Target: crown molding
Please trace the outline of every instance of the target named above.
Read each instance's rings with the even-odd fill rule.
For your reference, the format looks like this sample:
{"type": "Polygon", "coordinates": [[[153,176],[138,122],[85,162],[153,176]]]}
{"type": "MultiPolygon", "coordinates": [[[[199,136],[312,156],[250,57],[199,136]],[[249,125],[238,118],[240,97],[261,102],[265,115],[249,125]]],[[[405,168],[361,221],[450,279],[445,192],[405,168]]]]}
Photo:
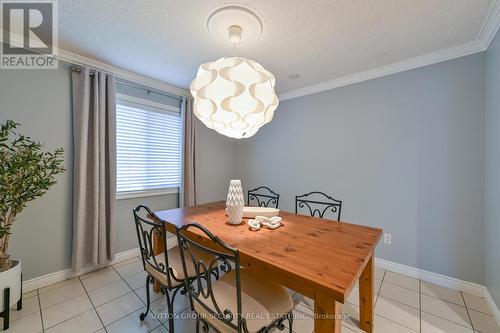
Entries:
{"type": "Polygon", "coordinates": [[[284,101],[341,87],[385,76],[430,65],[441,62],[481,52],[487,50],[500,27],[500,0],[494,0],[491,5],[479,33],[474,41],[443,50],[412,58],[399,62],[346,76],[282,93],[278,95],[280,101],[284,101]]]}
{"type": "Polygon", "coordinates": [[[478,35],[476,39],[482,46],[485,50],[488,49],[496,34],[499,29],[500,25],[500,0],[494,0],[491,5],[488,12],[484,22],[478,35]]]}
{"type": "Polygon", "coordinates": [[[284,101],[341,87],[393,74],[421,67],[472,54],[484,51],[485,50],[479,42],[475,41],[470,43],[460,45],[455,47],[412,58],[399,62],[346,76],[298,89],[282,93],[278,95],[280,101],[284,101]]]}
{"type": "Polygon", "coordinates": [[[191,96],[187,89],[181,88],[163,81],[158,80],[123,68],[82,56],[72,52],[67,51],[63,49],[58,49],[58,59],[72,64],[90,67],[112,73],[118,78],[130,81],[173,94],[186,97],[191,96]]]}
{"type": "MultiPolygon", "coordinates": [[[[71,64],[89,67],[105,71],[111,73],[117,77],[117,78],[129,81],[176,95],[180,96],[189,97],[191,96],[188,90],[171,84],[164,81],[159,80],[116,66],[100,61],[93,59],[68,51],[61,48],[57,48],[54,53],[58,60],[66,62],[71,64]]],[[[18,35],[14,35],[14,41],[18,43],[24,39],[18,35]]],[[[0,28],[0,43],[3,43],[3,30],[0,28]]]]}

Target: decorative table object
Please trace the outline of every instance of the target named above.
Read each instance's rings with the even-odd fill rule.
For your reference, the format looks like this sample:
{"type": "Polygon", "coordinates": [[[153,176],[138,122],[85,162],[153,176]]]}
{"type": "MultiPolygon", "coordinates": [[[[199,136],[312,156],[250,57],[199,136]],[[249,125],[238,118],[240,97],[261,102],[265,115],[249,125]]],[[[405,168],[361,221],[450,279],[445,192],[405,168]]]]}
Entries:
{"type": "Polygon", "coordinates": [[[228,192],[226,204],[226,210],[228,217],[228,224],[238,225],[242,222],[244,205],[244,199],[243,192],[240,180],[231,180],[228,192]]]}
{"type": "Polygon", "coordinates": [[[278,216],[274,216],[269,218],[264,216],[256,216],[255,219],[250,219],[248,222],[249,229],[253,231],[258,231],[263,226],[268,228],[269,229],[273,230],[279,228],[282,224],[281,225],[282,218],[278,216]]]}
{"type": "Polygon", "coordinates": [[[279,214],[280,210],[275,208],[269,207],[261,207],[245,206],[243,210],[243,217],[246,218],[254,218],[257,216],[271,217],[280,215],[279,214]]]}

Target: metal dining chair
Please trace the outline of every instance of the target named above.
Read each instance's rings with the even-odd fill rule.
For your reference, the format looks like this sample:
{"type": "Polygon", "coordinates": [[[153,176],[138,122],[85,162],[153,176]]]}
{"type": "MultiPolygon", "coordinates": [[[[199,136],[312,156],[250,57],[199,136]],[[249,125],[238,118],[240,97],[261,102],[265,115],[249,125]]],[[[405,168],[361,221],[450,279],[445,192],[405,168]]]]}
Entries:
{"type": "Polygon", "coordinates": [[[322,192],[316,191],[295,197],[295,213],[304,212],[313,217],[325,218],[325,216],[332,216],[338,221],[340,221],[342,205],[342,201],[334,199],[334,198],[322,192]]]}
{"type": "Polygon", "coordinates": [[[225,243],[202,226],[195,223],[185,225],[177,230],[178,245],[182,248],[181,255],[185,274],[196,266],[197,276],[191,284],[186,283],[187,293],[196,314],[196,333],[200,333],[200,328],[205,332],[213,331],[220,333],[232,332],[243,333],[266,333],[277,327],[282,332],[286,327],[284,321],[288,321],[290,333],[292,332],[293,320],[292,310],[293,306],[292,298],[284,287],[267,279],[256,273],[250,268],[241,268],[239,251],[225,243]],[[204,277],[212,277],[212,271],[218,267],[222,270],[220,280],[213,281],[204,277]],[[213,256],[213,260],[208,261],[199,256],[200,252],[213,256]]]}
{"type": "Polygon", "coordinates": [[[254,201],[258,207],[271,207],[278,208],[279,204],[279,195],[269,188],[265,186],[261,186],[257,188],[248,191],[248,196],[247,201],[249,206],[254,201]]]}
{"type": "MultiPolygon", "coordinates": [[[[190,284],[196,277],[196,272],[193,266],[186,271],[184,271],[179,246],[173,247],[167,250],[167,245],[166,241],[167,237],[166,223],[147,207],[143,205],[141,205],[133,209],[133,213],[141,255],[144,269],[147,273],[146,282],[146,290],[147,306],[146,311],[140,314],[140,320],[143,321],[150,310],[150,290],[149,285],[157,281],[161,284],[160,291],[166,298],[169,323],[169,332],[174,332],[174,325],[173,310],[175,298],[180,291],[182,295],[186,293],[186,286],[190,284]],[[165,249],[162,253],[155,255],[153,245],[156,240],[162,243],[162,248],[165,249]]],[[[205,260],[212,260],[209,256],[205,257],[203,253],[199,256],[205,260]]]]}

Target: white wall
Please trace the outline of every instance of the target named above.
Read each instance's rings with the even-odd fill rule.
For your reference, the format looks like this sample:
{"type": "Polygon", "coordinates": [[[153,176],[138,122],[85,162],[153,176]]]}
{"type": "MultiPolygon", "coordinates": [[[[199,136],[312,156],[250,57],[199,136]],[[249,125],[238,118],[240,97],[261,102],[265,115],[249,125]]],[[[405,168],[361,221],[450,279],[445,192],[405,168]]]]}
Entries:
{"type": "Polygon", "coordinates": [[[315,190],[323,191],[343,200],[342,220],[379,227],[392,234],[392,245],[379,244],[376,255],[384,259],[478,283],[483,283],[482,251],[483,233],[482,187],[483,167],[483,94],[484,54],[479,54],[283,102],[279,106],[273,121],[252,138],[238,142],[236,146],[236,175],[247,189],[266,184],[281,194],[280,207],[291,212],[294,208],[294,196],[315,190]]]}

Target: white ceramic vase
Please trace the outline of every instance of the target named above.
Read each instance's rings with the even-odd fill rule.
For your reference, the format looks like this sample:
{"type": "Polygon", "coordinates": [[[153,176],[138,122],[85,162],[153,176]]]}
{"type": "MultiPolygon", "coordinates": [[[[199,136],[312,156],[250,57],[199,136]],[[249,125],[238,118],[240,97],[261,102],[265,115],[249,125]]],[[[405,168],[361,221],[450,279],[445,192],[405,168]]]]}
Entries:
{"type": "Polygon", "coordinates": [[[21,297],[21,262],[13,259],[11,268],[7,270],[0,272],[0,297],[1,295],[0,304],[0,312],[4,311],[4,303],[3,303],[5,288],[10,288],[10,296],[9,305],[12,306],[18,302],[21,297]]]}
{"type": "Polygon", "coordinates": [[[228,217],[228,223],[235,225],[240,224],[242,221],[244,205],[245,205],[244,199],[243,192],[240,180],[231,180],[228,192],[226,204],[226,210],[228,217]]]}

